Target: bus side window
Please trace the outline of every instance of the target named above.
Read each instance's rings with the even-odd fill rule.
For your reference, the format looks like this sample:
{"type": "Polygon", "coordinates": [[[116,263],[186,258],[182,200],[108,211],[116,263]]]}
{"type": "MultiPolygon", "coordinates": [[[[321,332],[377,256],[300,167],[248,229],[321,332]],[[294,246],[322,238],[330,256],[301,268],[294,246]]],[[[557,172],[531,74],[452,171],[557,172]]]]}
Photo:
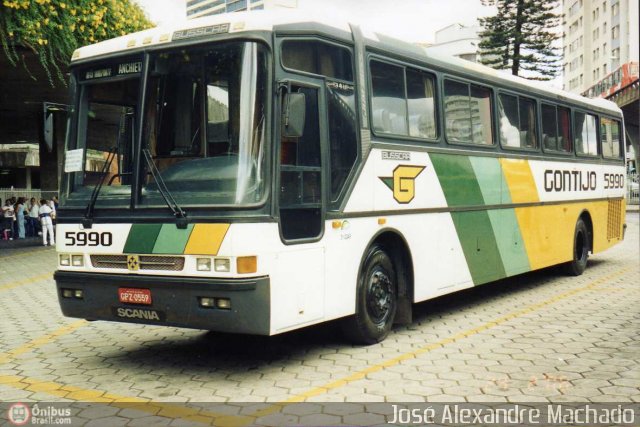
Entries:
{"type": "Polygon", "coordinates": [[[550,105],[546,104],[542,104],[542,118],[543,140],[543,145],[546,150],[558,150],[557,143],[558,136],[557,133],[557,119],[556,110],[555,106],[550,105]]]}
{"type": "Polygon", "coordinates": [[[372,88],[372,116],[373,128],[376,132],[400,135],[408,135],[407,122],[407,105],[405,97],[405,93],[404,72],[402,67],[397,66],[377,61],[371,61],[370,65],[372,88]]]}
{"type": "Polygon", "coordinates": [[[620,141],[620,121],[609,119],[603,117],[601,120],[600,131],[601,135],[603,155],[608,158],[621,158],[620,141]]]}
{"type": "Polygon", "coordinates": [[[596,156],[598,155],[598,136],[596,128],[596,118],[594,115],[577,112],[574,116],[574,129],[576,149],[577,154],[596,156]]]}

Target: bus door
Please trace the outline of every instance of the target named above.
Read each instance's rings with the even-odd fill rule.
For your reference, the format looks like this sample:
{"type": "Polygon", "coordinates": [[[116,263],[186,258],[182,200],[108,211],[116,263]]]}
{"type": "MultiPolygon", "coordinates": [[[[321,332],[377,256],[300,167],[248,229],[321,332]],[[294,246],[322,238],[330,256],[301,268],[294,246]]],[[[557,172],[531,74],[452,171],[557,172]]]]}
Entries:
{"type": "Polygon", "coordinates": [[[279,319],[274,319],[275,324],[282,323],[283,328],[321,318],[324,311],[325,250],[321,245],[313,243],[320,240],[324,231],[325,191],[323,165],[325,157],[322,147],[326,147],[326,109],[322,106],[325,99],[322,80],[308,78],[305,83],[293,82],[282,82],[280,99],[281,123],[279,135],[278,210],[280,234],[286,248],[278,254],[278,287],[271,292],[281,294],[275,299],[281,307],[278,313],[279,319]]]}

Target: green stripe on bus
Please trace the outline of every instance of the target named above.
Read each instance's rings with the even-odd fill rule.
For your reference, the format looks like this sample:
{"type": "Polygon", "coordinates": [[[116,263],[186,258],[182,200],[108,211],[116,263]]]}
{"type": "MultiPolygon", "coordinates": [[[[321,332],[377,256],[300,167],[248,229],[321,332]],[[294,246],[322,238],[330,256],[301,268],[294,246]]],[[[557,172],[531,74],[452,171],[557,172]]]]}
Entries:
{"type": "Polygon", "coordinates": [[[489,215],[487,211],[472,211],[468,212],[453,212],[452,216],[456,229],[467,263],[474,284],[477,285],[500,279],[506,276],[502,261],[489,215]]]}
{"type": "Polygon", "coordinates": [[[434,153],[430,155],[435,170],[438,177],[449,207],[475,205],[484,205],[485,203],[474,171],[468,156],[460,155],[436,154],[434,153]]]}
{"type": "Polygon", "coordinates": [[[499,160],[497,158],[479,157],[470,157],[469,159],[479,186],[485,205],[496,205],[502,203],[502,194],[505,190],[508,195],[508,189],[504,180],[499,160]]]}
{"type": "Polygon", "coordinates": [[[183,254],[185,248],[194,226],[193,224],[189,224],[186,229],[178,229],[175,224],[163,224],[157,239],[153,248],[153,254],[183,254]]]}
{"type": "Polygon", "coordinates": [[[152,253],[154,247],[162,226],[162,224],[133,224],[129,233],[123,252],[126,253],[147,254],[152,253]]]}
{"type": "Polygon", "coordinates": [[[514,209],[497,209],[488,212],[493,229],[505,272],[507,276],[515,275],[527,272],[531,270],[527,253],[514,209]]]}

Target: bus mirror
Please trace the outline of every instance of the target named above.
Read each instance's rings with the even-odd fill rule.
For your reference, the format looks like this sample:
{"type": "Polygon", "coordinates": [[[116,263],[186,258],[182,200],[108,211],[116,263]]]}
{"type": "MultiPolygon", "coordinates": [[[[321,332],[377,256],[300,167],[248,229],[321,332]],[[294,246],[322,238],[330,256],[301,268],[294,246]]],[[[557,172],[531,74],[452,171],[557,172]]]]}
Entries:
{"type": "Polygon", "coordinates": [[[306,101],[304,93],[292,92],[294,93],[286,93],[284,97],[283,128],[283,136],[288,137],[296,138],[302,136],[304,131],[305,121],[306,101]]]}

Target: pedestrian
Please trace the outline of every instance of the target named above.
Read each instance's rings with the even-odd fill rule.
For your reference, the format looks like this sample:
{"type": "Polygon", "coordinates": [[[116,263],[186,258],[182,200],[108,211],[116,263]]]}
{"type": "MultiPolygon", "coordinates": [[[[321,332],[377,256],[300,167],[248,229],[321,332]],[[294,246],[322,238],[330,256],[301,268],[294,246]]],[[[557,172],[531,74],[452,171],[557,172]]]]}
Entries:
{"type": "Polygon", "coordinates": [[[31,236],[36,237],[40,231],[39,210],[40,206],[37,201],[36,198],[32,197],[30,203],[29,215],[28,219],[31,224],[31,230],[32,228],[31,236]]]}
{"type": "Polygon", "coordinates": [[[53,196],[52,199],[52,201],[54,205],[55,210],[57,211],[59,206],[59,204],[57,196],[53,196]]]}
{"type": "Polygon", "coordinates": [[[53,199],[49,201],[48,204],[52,211],[51,213],[51,217],[53,225],[55,226],[56,222],[57,212],[57,206],[54,201],[53,199]]]}
{"type": "Polygon", "coordinates": [[[47,247],[47,235],[49,235],[50,244],[51,246],[55,245],[55,240],[52,220],[51,215],[53,211],[45,199],[40,200],[39,216],[41,221],[42,229],[43,245],[47,247]]]}
{"type": "Polygon", "coordinates": [[[9,235],[11,240],[13,240],[13,224],[15,216],[15,212],[11,198],[8,198],[2,208],[3,215],[2,216],[3,221],[2,226],[2,230],[3,238],[5,235],[5,231],[10,229],[9,235]]]}
{"type": "Polygon", "coordinates": [[[14,207],[15,213],[17,218],[18,232],[18,239],[25,239],[25,199],[21,196],[17,201],[14,207]]]}

